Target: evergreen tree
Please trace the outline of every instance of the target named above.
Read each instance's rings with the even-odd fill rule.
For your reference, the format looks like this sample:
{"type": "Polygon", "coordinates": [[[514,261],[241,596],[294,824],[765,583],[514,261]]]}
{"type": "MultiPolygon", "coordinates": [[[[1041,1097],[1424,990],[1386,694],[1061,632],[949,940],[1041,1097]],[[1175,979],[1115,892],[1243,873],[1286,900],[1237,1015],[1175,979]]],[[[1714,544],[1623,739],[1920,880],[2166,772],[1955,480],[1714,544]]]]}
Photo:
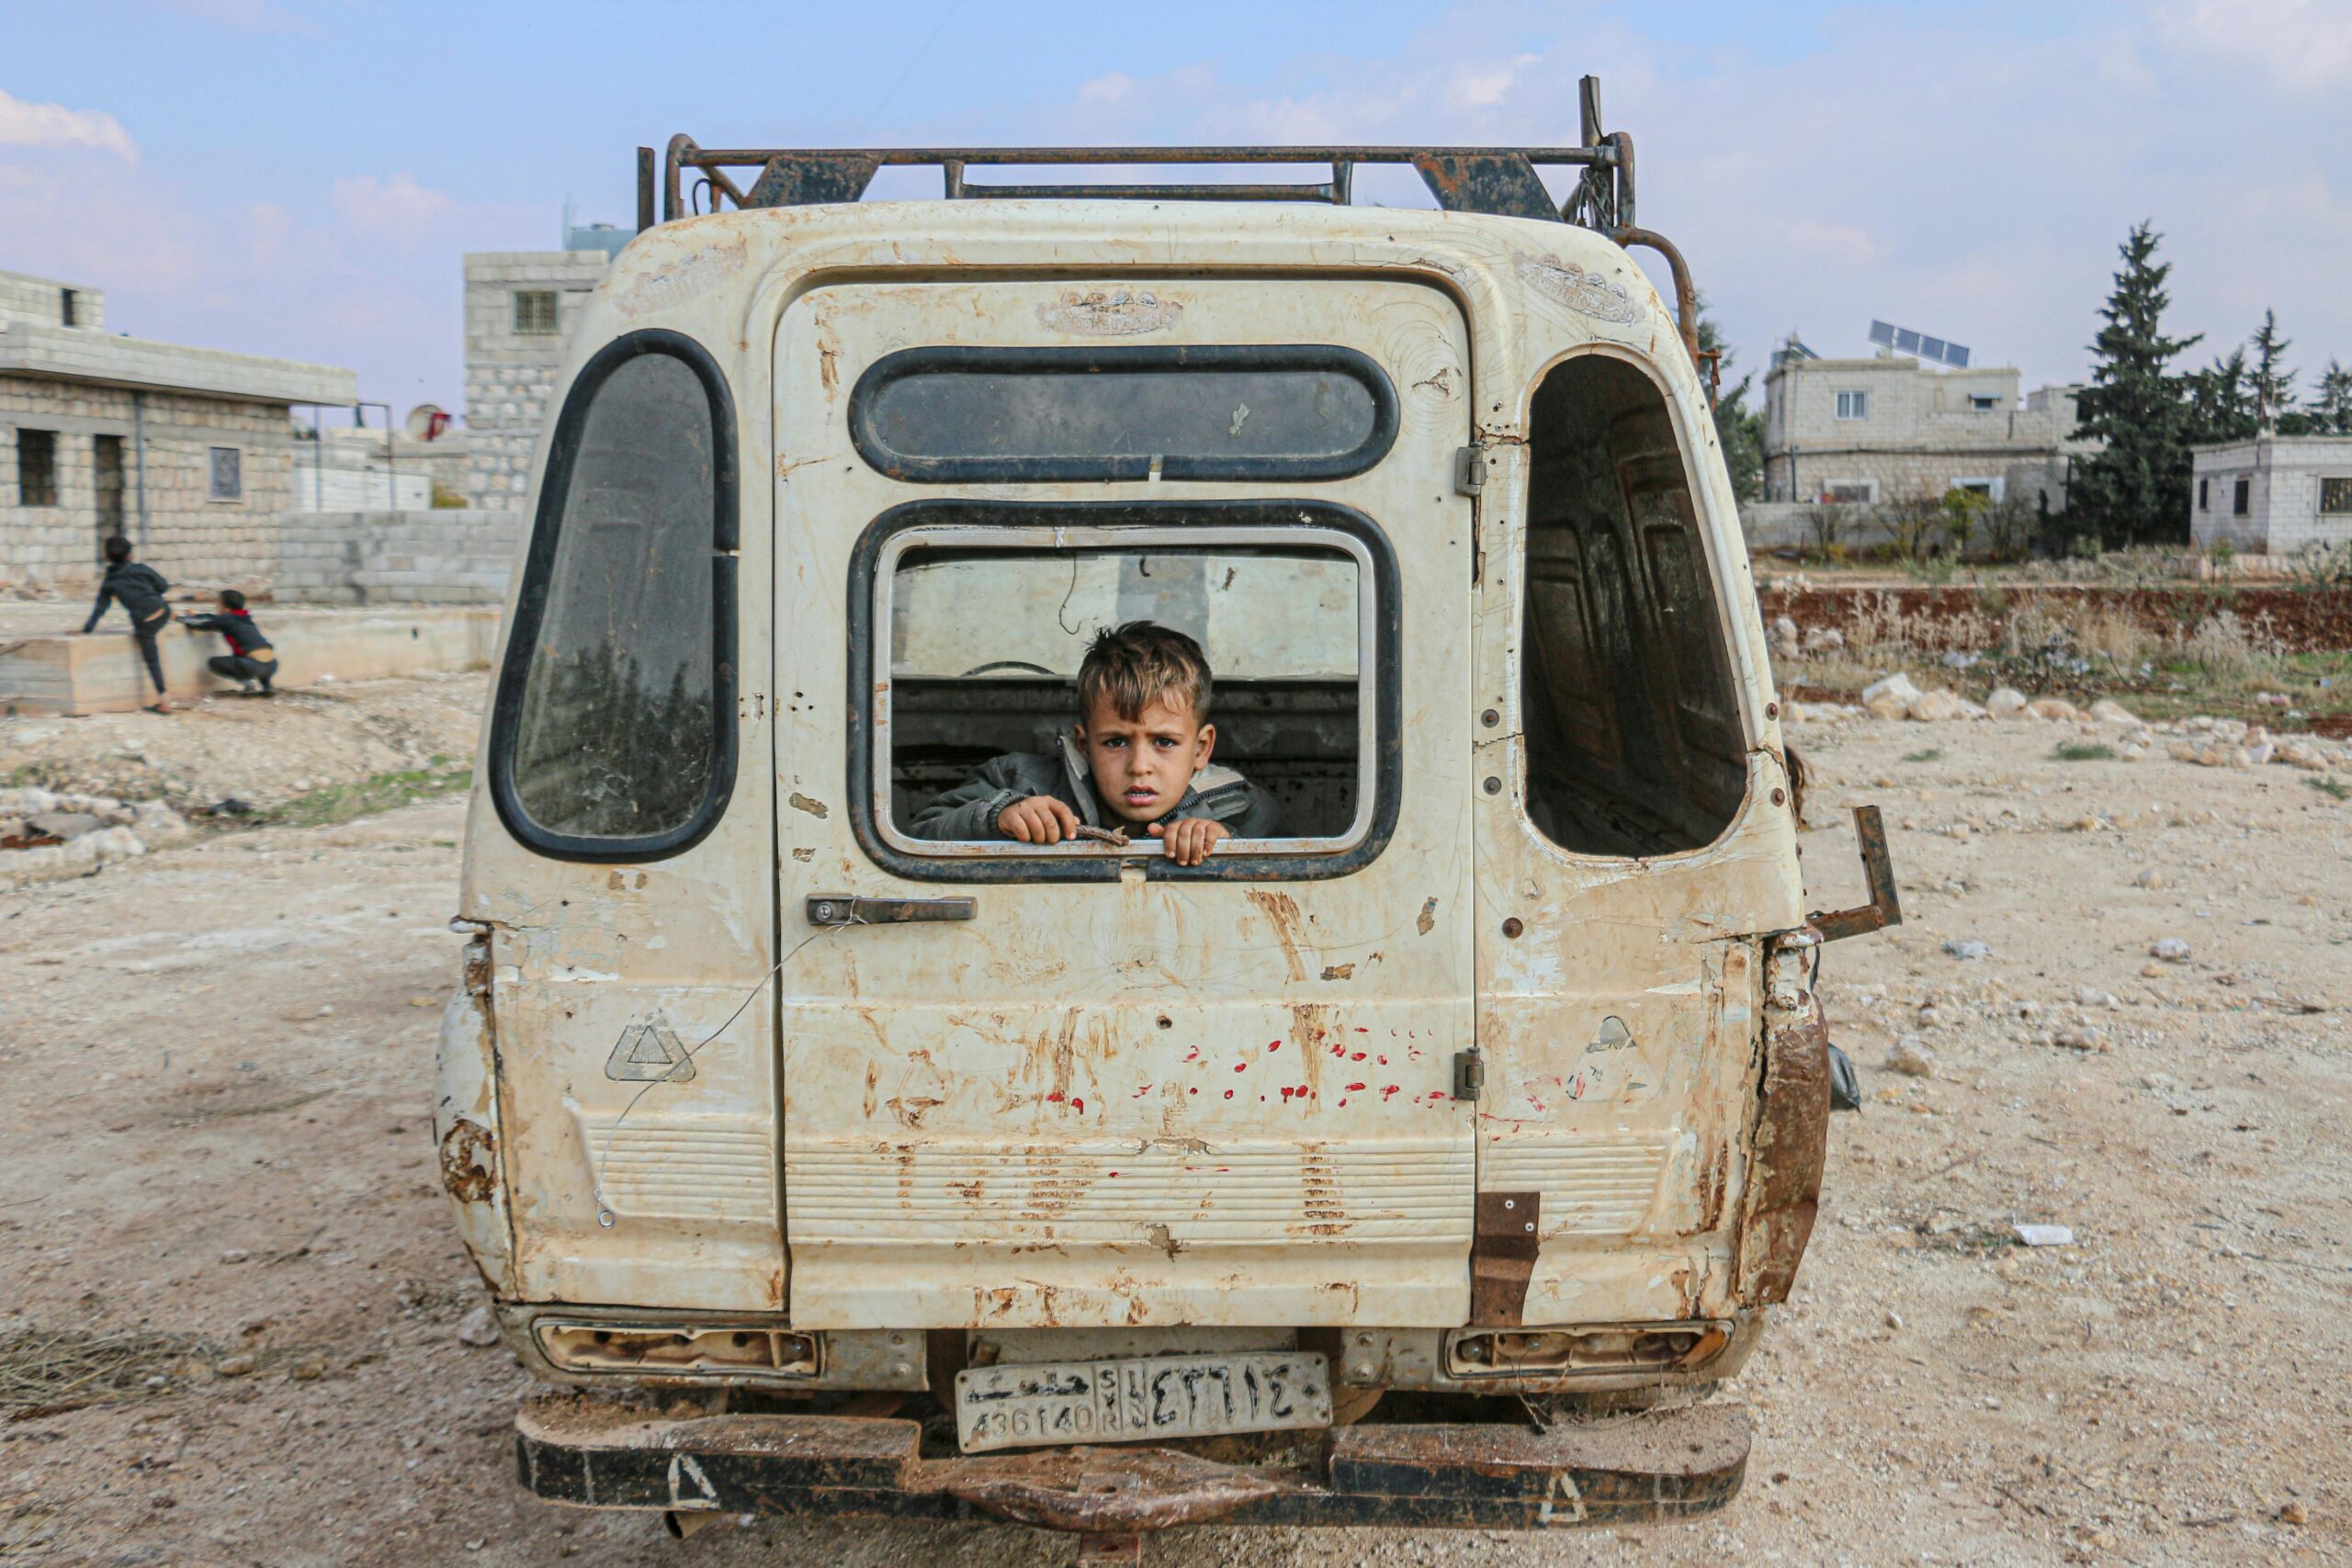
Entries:
{"type": "Polygon", "coordinates": [[[1702,351],[1720,353],[1717,367],[1719,389],[1713,417],[1736,501],[1744,502],[1758,499],[1762,487],[1762,413],[1746,403],[1755,378],[1752,371],[1733,384],[1727,378],[1735,359],[1715,322],[1700,299],[1697,332],[1702,351]]]}
{"type": "Polygon", "coordinates": [[[2255,355],[2251,376],[2251,390],[2256,401],[2258,423],[2288,434],[2307,433],[2308,422],[2296,407],[2298,373],[2284,367],[2284,355],[2292,344],[2278,334],[2274,311],[2267,309],[2262,323],[2249,343],[2255,355]]]}
{"type": "Polygon", "coordinates": [[[2171,361],[2199,339],[2165,337],[2161,319],[2170,301],[2164,286],[2171,265],[2154,260],[2161,238],[2145,220],[2133,228],[2120,250],[2123,264],[2101,316],[2106,323],[2094,340],[2092,379],[2079,403],[2080,434],[2103,441],[2103,448],[2078,462],[2068,494],[2068,518],[2076,536],[2095,536],[2103,545],[2185,541],[2189,520],[2189,461],[2184,387],[2169,369],[2171,361]]]}
{"type": "Polygon", "coordinates": [[[2249,367],[2244,348],[2236,349],[2203,371],[2193,372],[2184,378],[2188,400],[2185,437],[2190,444],[2200,444],[2249,439],[2259,431],[2257,370],[2249,367]]]}
{"type": "Polygon", "coordinates": [[[2332,357],[2321,377],[2312,412],[2312,433],[2335,434],[2352,434],[2352,373],[2332,357]]]}

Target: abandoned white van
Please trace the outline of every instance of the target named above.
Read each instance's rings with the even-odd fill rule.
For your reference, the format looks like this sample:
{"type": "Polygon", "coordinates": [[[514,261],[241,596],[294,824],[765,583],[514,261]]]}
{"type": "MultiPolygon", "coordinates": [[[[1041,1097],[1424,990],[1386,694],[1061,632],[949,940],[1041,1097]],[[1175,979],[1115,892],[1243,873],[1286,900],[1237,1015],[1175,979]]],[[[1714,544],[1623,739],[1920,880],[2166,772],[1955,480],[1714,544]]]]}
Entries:
{"type": "Polygon", "coordinates": [[[1000,1517],[1081,1534],[1091,1555],[1133,1558],[1149,1530],[1197,1522],[1527,1528],[1695,1515],[1736,1493],[1749,1446],[1743,1413],[1705,1394],[1737,1370],[1792,1278],[1815,1216],[1833,1061],[1811,982],[1819,942],[1897,919],[1881,838],[1864,833],[1873,904],[1808,917],[1766,644],[1690,328],[1633,264],[1632,149],[1592,112],[1575,148],[709,152],[675,141],[642,227],[584,306],[545,438],[468,831],[459,923],[474,934],[441,1043],[436,1122],[447,1188],[514,1352],[553,1387],[519,1416],[520,1478],[555,1502],[662,1512],[678,1530],[743,1512],[1000,1517]],[[1047,844],[917,837],[912,813],[1002,752],[1053,752],[1073,722],[1072,672],[1095,631],[1141,618],[1190,633],[1214,665],[1216,756],[1278,800],[1291,837],[1225,840],[1197,866],[1111,832],[1047,844]],[[1300,186],[978,186],[967,166],[1157,162],[1328,163],[1329,183],[1300,186]],[[1355,164],[1419,167],[1439,210],[1349,206],[1355,164]],[[950,201],[860,202],[881,164],[944,164],[950,201]],[[1566,222],[1535,168],[1581,167],[1566,222]]]}

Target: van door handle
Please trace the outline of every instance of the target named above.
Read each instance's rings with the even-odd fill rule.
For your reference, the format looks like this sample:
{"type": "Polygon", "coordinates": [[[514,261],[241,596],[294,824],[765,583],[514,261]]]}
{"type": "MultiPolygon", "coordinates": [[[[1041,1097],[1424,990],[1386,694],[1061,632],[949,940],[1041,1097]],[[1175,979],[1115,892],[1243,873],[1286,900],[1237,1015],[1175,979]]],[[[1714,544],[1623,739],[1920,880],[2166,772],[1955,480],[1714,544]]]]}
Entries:
{"type": "Polygon", "coordinates": [[[969,920],[975,917],[976,899],[970,897],[920,898],[876,898],[844,896],[810,896],[806,902],[807,918],[812,925],[842,927],[873,924],[969,920]]]}

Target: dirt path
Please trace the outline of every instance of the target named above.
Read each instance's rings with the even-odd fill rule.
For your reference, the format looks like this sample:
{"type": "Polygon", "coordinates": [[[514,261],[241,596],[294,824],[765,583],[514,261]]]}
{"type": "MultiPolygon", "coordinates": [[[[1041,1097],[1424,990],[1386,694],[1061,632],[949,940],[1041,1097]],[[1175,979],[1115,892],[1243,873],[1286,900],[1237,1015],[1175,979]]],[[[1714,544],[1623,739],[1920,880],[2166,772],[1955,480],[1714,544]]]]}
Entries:
{"type": "MultiPolygon", "coordinates": [[[[1911,922],[1890,937],[1830,949],[1824,981],[1837,1035],[1862,1066],[1867,1112],[1835,1119],[1828,1203],[1797,1292],[1736,1390],[1758,1425],[1747,1489],[1726,1514],[1692,1527],[1559,1538],[1205,1530],[1155,1544],[1159,1563],[2312,1562],[2352,1561],[2352,1386],[2340,1327],[2352,1295],[2352,811],[2286,771],[2052,761],[2043,727],[1865,724],[1810,737],[1819,820],[1857,798],[1886,806],[1911,922]],[[1934,1077],[1903,1077],[1878,1066],[1905,1032],[1936,1053],[1934,1077]],[[2030,1250],[2004,1244],[2011,1221],[2069,1224],[2075,1246],[2030,1250]],[[2154,942],[2184,939],[2192,956],[2143,977],[2154,942]],[[1989,958],[1950,957],[1946,939],[1989,943],[1989,958]]],[[[439,800],[337,828],[221,832],[89,878],[18,891],[0,914],[0,1348],[36,1329],[136,1346],[200,1341],[197,1366],[254,1359],[240,1377],[130,1366],[127,1398],[0,1424],[0,1562],[203,1564],[1066,1563],[1070,1542],[988,1525],[907,1528],[763,1523],[671,1544],[649,1517],[565,1513],[526,1498],[511,1481],[510,1415],[526,1382],[503,1351],[461,1346],[453,1328],[478,1296],[435,1185],[425,1107],[434,1028],[459,942],[447,931],[462,807],[439,800]]],[[[1826,902],[1850,884],[1849,838],[1824,830],[1806,844],[1826,902]]]]}

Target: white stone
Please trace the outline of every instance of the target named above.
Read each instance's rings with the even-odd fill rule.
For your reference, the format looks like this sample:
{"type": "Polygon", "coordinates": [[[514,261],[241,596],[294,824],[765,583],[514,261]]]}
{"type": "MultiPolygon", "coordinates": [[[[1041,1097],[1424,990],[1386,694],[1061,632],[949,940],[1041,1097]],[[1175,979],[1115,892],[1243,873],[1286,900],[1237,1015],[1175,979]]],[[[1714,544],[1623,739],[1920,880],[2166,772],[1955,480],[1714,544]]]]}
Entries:
{"type": "Polygon", "coordinates": [[[2184,940],[2175,937],[2167,937],[2155,942],[2149,950],[2152,956],[2167,963],[2185,963],[2191,957],[2191,948],[2184,940]]]}
{"type": "Polygon", "coordinates": [[[1996,718],[2008,717],[2025,711],[2028,706],[2028,700],[2022,693],[2006,685],[1996,688],[1987,698],[1985,705],[1987,712],[1996,718]]]}
{"type": "Polygon", "coordinates": [[[2044,1224],[2018,1224],[2012,1227],[2017,1238],[2023,1245],[2031,1247],[2073,1246],[2075,1239],[2071,1228],[2064,1225],[2044,1224]]]}

